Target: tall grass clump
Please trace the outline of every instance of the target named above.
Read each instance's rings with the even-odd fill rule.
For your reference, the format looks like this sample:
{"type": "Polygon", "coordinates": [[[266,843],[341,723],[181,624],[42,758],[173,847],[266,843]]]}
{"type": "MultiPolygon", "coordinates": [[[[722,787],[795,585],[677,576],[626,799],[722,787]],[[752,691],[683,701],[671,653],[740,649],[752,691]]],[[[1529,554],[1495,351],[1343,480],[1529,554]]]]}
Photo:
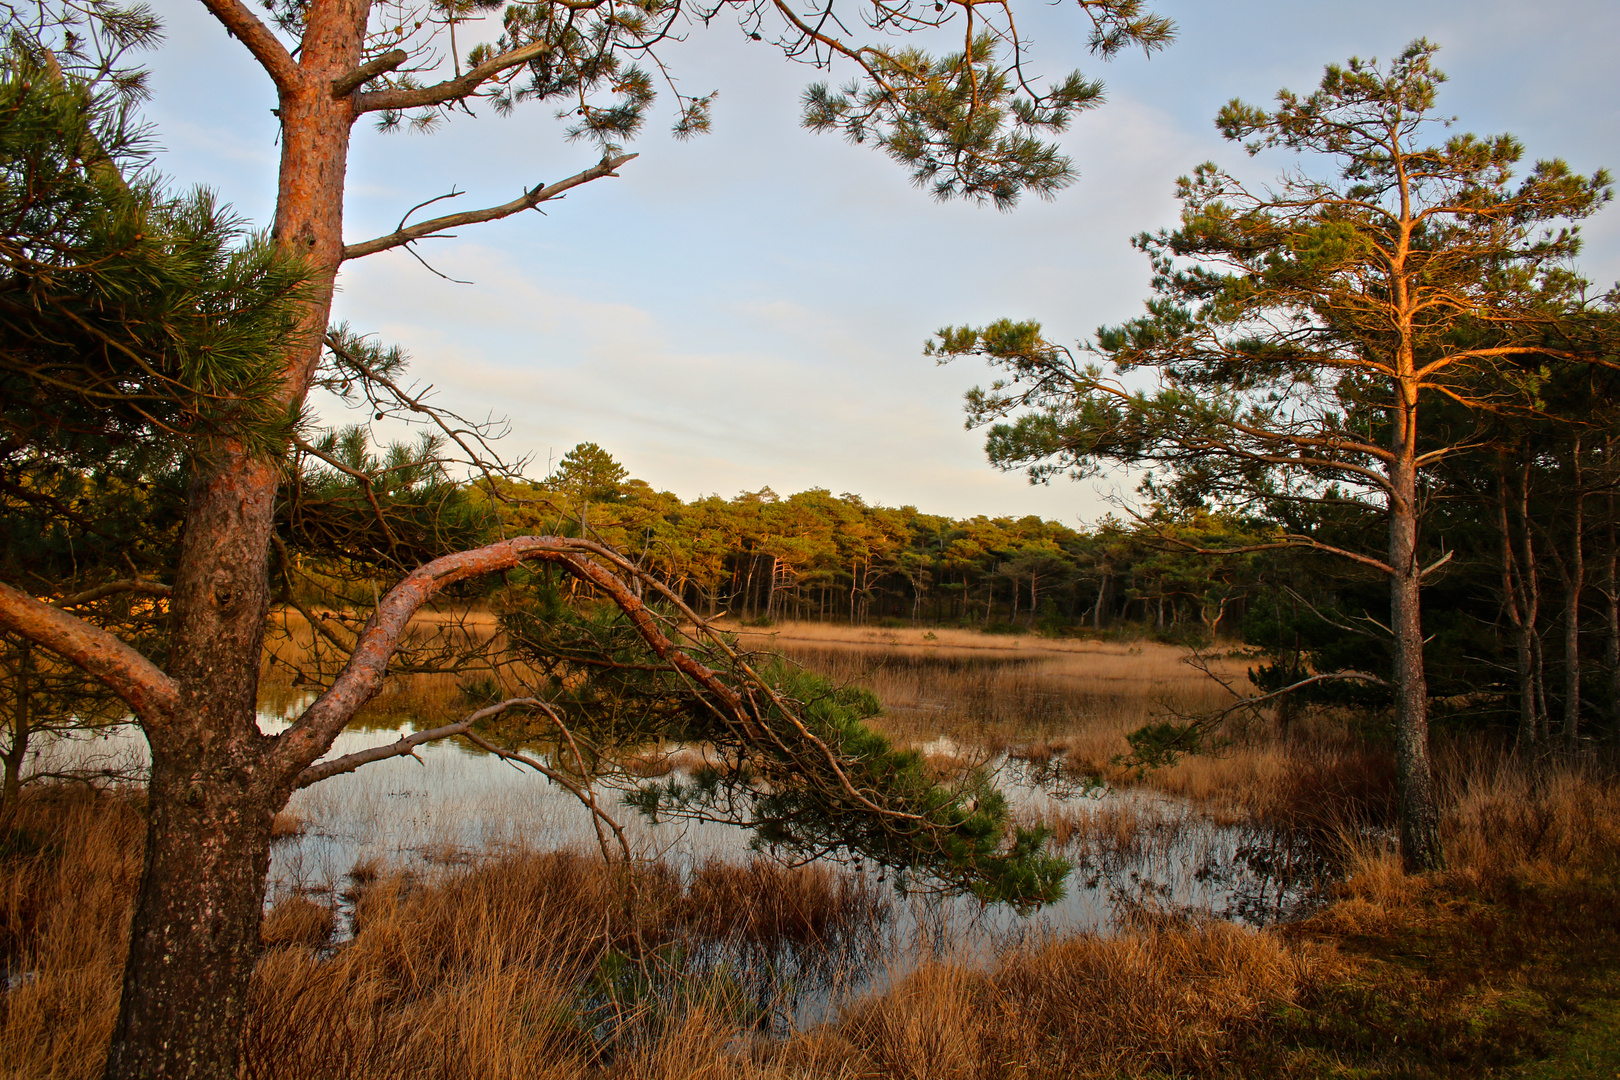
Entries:
{"type": "Polygon", "coordinates": [[[1005,954],[992,972],[978,972],[960,965],[936,963],[916,971],[887,994],[853,1010],[841,1029],[872,1075],[971,1080],[1009,1075],[1042,1077],[1180,1075],[1207,1071],[1224,1062],[1241,1042],[1263,1031],[1270,1017],[1335,967],[1330,950],[1290,946],[1272,934],[1212,921],[1148,923],[1114,936],[1083,935],[1040,943],[1005,954]]]}
{"type": "Polygon", "coordinates": [[[118,1002],[133,892],[140,873],[145,826],[138,797],[121,791],[101,792],[78,786],[42,786],[25,791],[11,834],[0,837],[0,974],[4,975],[4,994],[0,1001],[0,1070],[9,1076],[86,1080],[101,1075],[118,1002]]]}
{"type": "MultiPolygon", "coordinates": [[[[805,978],[813,965],[794,963],[799,950],[835,956],[837,942],[861,942],[871,951],[889,903],[873,884],[820,867],[704,863],[685,875],[665,863],[613,866],[573,851],[516,854],[430,882],[395,873],[356,887],[354,940],[332,951],[318,939],[288,934],[269,949],[255,976],[253,1012],[244,1037],[249,1077],[427,1076],[452,1078],[565,1077],[668,1058],[660,1042],[684,1033],[770,1028],[776,1003],[766,968],[787,968],[805,978]]],[[[283,901],[302,913],[309,901],[283,901]]],[[[275,927],[279,906],[265,924],[275,927]]]]}

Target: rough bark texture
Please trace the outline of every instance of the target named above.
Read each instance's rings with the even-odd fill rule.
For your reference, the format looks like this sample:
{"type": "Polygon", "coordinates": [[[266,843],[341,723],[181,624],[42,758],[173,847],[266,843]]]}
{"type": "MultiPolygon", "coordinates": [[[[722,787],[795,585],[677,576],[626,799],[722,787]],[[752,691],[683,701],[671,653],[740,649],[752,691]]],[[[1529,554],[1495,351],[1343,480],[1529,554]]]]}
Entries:
{"type": "Polygon", "coordinates": [[[235,1077],[249,981],[258,949],[259,928],[269,856],[271,819],[279,802],[261,783],[262,773],[250,757],[235,761],[217,751],[165,755],[154,763],[149,789],[150,814],[144,867],[125,972],[117,1030],[106,1065],[108,1077],[235,1077]]]}
{"type": "Polygon", "coordinates": [[[146,730],[153,757],[145,864],[133,918],[119,1016],[107,1067],[109,1078],[235,1076],[243,1007],[256,951],[269,853],[270,820],[290,792],[266,757],[268,738],[259,733],[255,715],[260,653],[269,597],[266,563],[276,478],[272,466],[243,457],[228,445],[199,467],[189,498],[186,532],[172,598],[173,642],[168,669],[179,690],[180,706],[164,725],[146,730]]]}
{"type": "Polygon", "coordinates": [[[1430,761],[1420,600],[1421,571],[1416,560],[1417,539],[1415,471],[1409,457],[1402,457],[1392,466],[1388,555],[1391,568],[1391,627],[1393,634],[1393,671],[1396,696],[1397,772],[1399,792],[1402,860],[1409,872],[1427,872],[1443,867],[1437,795],[1430,761]]]}
{"type": "MultiPolygon", "coordinates": [[[[278,474],[273,464],[224,441],[198,455],[171,607],[174,644],[166,670],[178,689],[179,705],[163,725],[146,725],[153,758],[146,862],[136,903],[120,1008],[106,1071],[109,1080],[155,1077],[236,1077],[241,1019],[258,941],[269,852],[270,820],[289,795],[296,774],[270,754],[272,740],[258,732],[255,713],[260,655],[269,599],[267,560],[278,474]]],[[[302,401],[316,364],[330,309],[330,285],[343,258],[342,201],[353,101],[331,96],[330,84],[359,63],[368,0],[342,0],[313,6],[294,76],[273,70],[280,96],[282,157],[274,233],[280,247],[306,261],[322,284],[302,316],[303,346],[287,358],[283,395],[291,407],[302,401]]],[[[212,9],[239,37],[244,10],[221,2],[212,9]]]]}

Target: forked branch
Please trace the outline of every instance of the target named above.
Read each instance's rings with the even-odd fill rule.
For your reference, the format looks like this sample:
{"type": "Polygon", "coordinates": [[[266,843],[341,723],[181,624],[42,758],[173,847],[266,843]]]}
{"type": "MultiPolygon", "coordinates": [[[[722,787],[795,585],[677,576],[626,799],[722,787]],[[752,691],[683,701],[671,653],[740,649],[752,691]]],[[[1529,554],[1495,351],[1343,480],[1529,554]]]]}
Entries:
{"type": "MultiPolygon", "coordinates": [[[[417,569],[382,597],[338,678],[278,740],[277,758],[290,777],[300,776],[326,749],[356,711],[380,689],[390,660],[416,612],[443,589],[467,578],[508,570],[526,562],[552,563],[606,595],[620,610],[652,653],[684,676],[725,720],[774,742],[785,752],[792,753],[779,737],[764,732],[752,702],[714,671],[677,646],[659,625],[658,618],[620,574],[648,583],[668,599],[667,589],[604,546],[587,541],[548,536],[519,537],[437,559],[417,569]]],[[[920,814],[881,805],[851,781],[832,749],[815,735],[774,690],[727,649],[752,691],[758,691],[778,709],[851,799],[877,815],[921,824],[920,814]]]]}

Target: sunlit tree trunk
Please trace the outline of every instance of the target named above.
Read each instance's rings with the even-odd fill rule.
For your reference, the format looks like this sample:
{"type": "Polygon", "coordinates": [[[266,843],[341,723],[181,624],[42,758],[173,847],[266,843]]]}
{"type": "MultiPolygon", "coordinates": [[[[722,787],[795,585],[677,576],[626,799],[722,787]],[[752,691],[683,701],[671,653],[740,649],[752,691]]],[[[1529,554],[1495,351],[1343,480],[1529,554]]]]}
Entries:
{"type": "Polygon", "coordinates": [[[1393,637],[1393,678],[1402,860],[1409,871],[1424,872],[1440,869],[1444,862],[1439,829],[1439,808],[1430,755],[1421,615],[1421,571],[1417,557],[1416,414],[1415,388],[1409,380],[1396,385],[1397,398],[1392,413],[1392,458],[1387,474],[1390,485],[1389,506],[1388,566],[1391,570],[1391,629],[1393,637]]]}
{"type": "MultiPolygon", "coordinates": [[[[257,949],[272,817],[290,795],[291,782],[268,762],[255,714],[263,632],[269,604],[267,560],[280,467],[226,440],[195,454],[185,531],[171,602],[172,645],[167,671],[179,690],[179,708],[161,724],[145,724],[152,759],[145,864],[136,899],[119,1011],[106,1070],[109,1080],[157,1077],[234,1077],[242,1010],[257,949]]],[[[320,18],[308,25],[299,64],[308,77],[298,90],[280,94],[282,161],[273,235],[278,246],[315,269],[318,285],[301,318],[305,345],[286,360],[284,393],[291,409],[303,400],[329,319],[331,282],[343,257],[342,198],[354,106],[328,92],[332,81],[358,64],[369,5],[363,0],[320,6],[320,18]]]]}

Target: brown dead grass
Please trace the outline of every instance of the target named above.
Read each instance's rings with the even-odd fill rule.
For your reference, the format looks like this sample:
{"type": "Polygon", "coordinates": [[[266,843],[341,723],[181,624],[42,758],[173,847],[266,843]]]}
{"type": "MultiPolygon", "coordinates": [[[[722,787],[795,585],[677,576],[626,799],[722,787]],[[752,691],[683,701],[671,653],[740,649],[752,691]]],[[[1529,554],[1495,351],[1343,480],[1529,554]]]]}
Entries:
{"type": "MultiPolygon", "coordinates": [[[[882,700],[886,711],[875,724],[902,744],[922,745],[943,737],[995,751],[1049,743],[1083,759],[1104,762],[1127,749],[1124,737],[1168,706],[1187,712],[1214,707],[1227,693],[1185,662],[1186,650],[1150,642],[1124,643],[990,635],[964,630],[880,630],[811,623],[790,623],[765,631],[743,630],[742,641],[747,647],[773,650],[839,682],[867,686],[882,700]]],[[[1221,670],[1242,680],[1245,666],[1236,661],[1221,661],[1221,670]]]]}
{"type": "MultiPolygon", "coordinates": [[[[1140,782],[1225,816],[1339,833],[1348,871],[1336,902],[1300,929],[1263,933],[1214,922],[1142,918],[1122,934],[1046,940],[982,961],[889,959],[905,977],[816,1030],[774,1039],[756,1031],[761,1012],[722,979],[692,977],[671,966],[679,940],[824,943],[876,919],[885,897],[823,867],[709,864],[684,874],[664,864],[640,869],[627,907],[622,872],[572,852],[526,853],[441,867],[423,879],[369,863],[350,874],[356,938],[332,947],[333,911],[313,897],[291,896],[268,913],[246,1044],[249,1077],[516,1077],[754,1080],[819,1077],[1022,1077],[1382,1074],[1387,986],[1412,1018],[1401,1039],[1422,1039],[1429,998],[1463,1001],[1434,1012],[1451,1061],[1461,1038],[1487,1038],[1506,990],[1462,991],[1489,975],[1517,994],[1525,984],[1510,970],[1532,946],[1503,946],[1503,972],[1448,971],[1431,983],[1409,974],[1410,964],[1469,948],[1488,896],[1546,897],[1549,912],[1573,912],[1611,871],[1620,842],[1620,783],[1589,766],[1531,766],[1491,753],[1441,752],[1448,873],[1409,878],[1374,826],[1389,821],[1388,757],[1322,731],[1240,745],[1222,757],[1189,758],[1140,782]],[[1284,1022],[1290,1039],[1323,1039],[1322,1057],[1294,1059],[1268,1051],[1284,1022]],[[1390,976],[1368,950],[1384,942],[1401,959],[1390,976]],[[635,989],[637,972],[665,974],[658,993],[635,989]]],[[[1169,646],[990,638],[977,634],[787,626],[771,640],[809,665],[874,688],[890,707],[882,725],[913,745],[987,746],[1103,772],[1165,695],[1188,711],[1221,696],[1169,646]]],[[[0,963],[10,979],[0,1002],[0,1072],[12,1077],[98,1077],[117,1001],[129,899],[139,872],[142,823],[134,798],[44,789],[28,794],[19,826],[33,839],[0,857],[0,963]]],[[[1101,862],[1140,850],[1153,823],[1125,806],[1048,817],[1067,851],[1101,862]]],[[[456,680],[438,675],[400,681],[379,717],[459,705],[456,680]]],[[[700,751],[677,746],[646,754],[645,775],[701,760],[700,751]]],[[[1492,942],[1517,932],[1514,917],[1501,917],[1492,942]]],[[[266,693],[295,696],[301,688],[271,679],[266,693]]]]}
{"type": "MultiPolygon", "coordinates": [[[[1610,872],[1620,835],[1620,785],[1588,767],[1537,768],[1482,756],[1450,765],[1445,833],[1451,871],[1431,878],[1408,878],[1388,849],[1363,833],[1347,838],[1351,868],[1337,903],[1296,931],[1269,932],[1143,913],[1118,936],[1079,935],[1036,942],[982,962],[891,959],[905,977],[816,1030],[774,1039],[754,1031],[760,1013],[724,981],[683,974],[667,946],[681,940],[827,941],[874,913],[885,897],[824,867],[707,864],[684,875],[663,864],[639,869],[634,904],[625,907],[622,870],[572,852],[526,853],[419,878],[368,865],[352,875],[357,937],[337,949],[329,946],[332,911],[313,898],[291,897],[269,912],[246,1037],[248,1077],[613,1077],[784,1080],[789,1077],[1051,1077],[1181,1075],[1319,1075],[1333,1054],[1363,1054],[1359,1016],[1342,1015],[1328,1031],[1334,1043],[1307,1068],[1270,1050],[1278,1038],[1311,1038],[1333,1009],[1374,1009],[1387,981],[1415,1016],[1444,993],[1445,1055],[1495,1029],[1467,1018],[1497,1015],[1517,998],[1471,991],[1466,970],[1434,984],[1365,955],[1366,942],[1388,940],[1424,955],[1465,946],[1489,896],[1544,897],[1551,915],[1576,912],[1569,899],[1610,872]],[[640,971],[668,974],[655,994],[636,982],[640,971]],[[649,957],[648,969],[623,965],[634,954],[649,957]]],[[[40,843],[0,859],[0,938],[11,982],[0,1007],[0,1059],[8,1076],[95,1077],[116,1004],[129,897],[138,872],[142,818],[132,797],[43,790],[28,794],[22,819],[40,843]]],[[[1087,841],[1120,852],[1141,843],[1142,822],[1101,813],[1087,841]]],[[[1515,917],[1501,917],[1493,942],[1516,932],[1515,917]]]]}
{"type": "Polygon", "coordinates": [[[1205,1070],[1221,1062],[1241,1040],[1263,1027],[1269,1014],[1336,967],[1330,949],[1292,948],[1271,934],[1211,922],[1143,928],[1108,938],[1088,934],[1026,948],[1004,956],[993,973],[977,973],[958,965],[934,964],[917,971],[888,994],[853,1011],[841,1030],[870,1069],[862,1074],[917,1078],[1005,1076],[1010,1066],[1020,1075],[1051,1077],[1180,1074],[1205,1070]]]}
{"type": "Polygon", "coordinates": [[[145,825],[135,798],[119,793],[98,793],[78,787],[29,789],[19,808],[12,851],[0,859],[0,970],[6,971],[8,988],[0,998],[0,1072],[17,1077],[88,1078],[100,1076],[117,1008],[133,890],[139,877],[145,825]]]}
{"type": "Polygon", "coordinates": [[[288,810],[281,810],[274,816],[271,826],[271,837],[272,841],[288,839],[302,835],[306,828],[306,823],[296,814],[288,810]]]}
{"type": "Polygon", "coordinates": [[[335,926],[336,914],[330,905],[322,904],[300,895],[293,895],[276,904],[266,916],[261,927],[261,940],[266,948],[296,947],[306,949],[316,949],[328,944],[335,926]]]}

